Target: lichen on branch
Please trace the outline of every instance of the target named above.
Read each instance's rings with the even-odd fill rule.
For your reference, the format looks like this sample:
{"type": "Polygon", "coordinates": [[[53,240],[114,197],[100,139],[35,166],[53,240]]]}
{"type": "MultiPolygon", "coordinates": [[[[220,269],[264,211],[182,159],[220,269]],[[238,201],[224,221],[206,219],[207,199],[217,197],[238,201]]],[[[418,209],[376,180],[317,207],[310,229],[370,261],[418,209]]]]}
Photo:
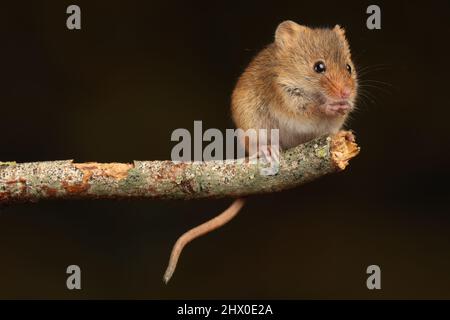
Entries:
{"type": "Polygon", "coordinates": [[[280,153],[279,173],[269,176],[260,174],[261,163],[249,161],[245,162],[235,160],[196,162],[148,161],[135,161],[131,163],[75,163],[71,160],[24,163],[0,162],[0,203],[33,202],[45,199],[63,199],[134,198],[179,199],[234,197],[246,196],[251,194],[268,193],[292,188],[325,175],[345,169],[349,160],[358,154],[359,148],[354,141],[352,133],[347,131],[341,131],[335,135],[321,137],[280,153]]]}

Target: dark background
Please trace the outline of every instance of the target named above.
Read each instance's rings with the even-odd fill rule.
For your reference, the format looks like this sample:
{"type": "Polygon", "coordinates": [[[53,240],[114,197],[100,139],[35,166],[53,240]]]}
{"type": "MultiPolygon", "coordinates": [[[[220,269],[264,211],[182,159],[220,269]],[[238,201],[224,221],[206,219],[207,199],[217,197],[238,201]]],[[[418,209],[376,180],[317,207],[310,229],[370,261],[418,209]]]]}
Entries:
{"type": "Polygon", "coordinates": [[[368,1],[272,1],[207,2],[139,1],[19,1],[1,5],[0,142],[0,160],[22,162],[67,159],[78,161],[125,162],[136,160],[168,159],[174,143],[169,140],[175,128],[193,128],[193,120],[203,120],[204,128],[232,128],[229,110],[230,95],[238,77],[253,56],[273,39],[274,30],[279,22],[288,19],[310,26],[334,26],[337,22],[346,28],[356,65],[371,71],[362,76],[366,97],[361,99],[349,125],[356,133],[362,152],[344,172],[327,177],[291,191],[252,197],[240,215],[227,226],[192,243],[185,249],[174,277],[168,286],[163,284],[162,277],[172,245],[180,234],[217,214],[230,203],[232,199],[192,201],[56,201],[3,207],[0,212],[0,298],[429,298],[450,298],[449,131],[449,35],[450,1],[376,1],[382,11],[382,29],[373,31],[366,29],[368,1]],[[82,9],[82,31],[69,31],[66,27],[66,6],[77,3],[82,9]],[[66,266],[76,264],[82,268],[82,291],[66,290],[66,266]],[[369,291],[366,287],[366,267],[372,264],[380,265],[382,273],[382,290],[369,291]]]}

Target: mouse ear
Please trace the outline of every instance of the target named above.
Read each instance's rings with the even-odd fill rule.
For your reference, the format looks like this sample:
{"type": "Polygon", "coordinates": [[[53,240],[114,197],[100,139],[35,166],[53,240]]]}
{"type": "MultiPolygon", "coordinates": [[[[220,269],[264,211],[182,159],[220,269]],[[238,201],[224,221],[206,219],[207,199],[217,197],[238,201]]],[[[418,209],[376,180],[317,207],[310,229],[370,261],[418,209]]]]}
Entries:
{"type": "Polygon", "coordinates": [[[276,30],[275,35],[275,42],[283,46],[289,46],[293,44],[296,37],[300,33],[307,29],[307,28],[289,20],[286,20],[279,24],[276,30]]]}
{"type": "Polygon", "coordinates": [[[345,29],[338,24],[333,28],[333,32],[334,30],[338,35],[340,37],[345,40],[346,40],[345,31],[345,29]]]}

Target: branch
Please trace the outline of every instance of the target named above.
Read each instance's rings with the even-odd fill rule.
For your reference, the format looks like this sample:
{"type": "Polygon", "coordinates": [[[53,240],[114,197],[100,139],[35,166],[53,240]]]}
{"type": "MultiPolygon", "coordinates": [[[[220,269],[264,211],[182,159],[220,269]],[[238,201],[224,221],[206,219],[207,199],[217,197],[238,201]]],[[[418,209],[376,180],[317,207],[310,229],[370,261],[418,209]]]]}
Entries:
{"type": "Polygon", "coordinates": [[[325,175],[345,169],[350,159],[359,153],[359,148],[354,142],[353,135],[345,130],[335,135],[318,138],[288,150],[280,154],[280,167],[277,175],[269,176],[259,175],[260,163],[238,162],[237,160],[175,163],[171,161],[136,161],[132,163],[75,163],[71,160],[26,163],[0,162],[0,204],[29,201],[33,202],[44,199],[127,198],[178,199],[235,197],[279,191],[295,187],[325,175]]]}

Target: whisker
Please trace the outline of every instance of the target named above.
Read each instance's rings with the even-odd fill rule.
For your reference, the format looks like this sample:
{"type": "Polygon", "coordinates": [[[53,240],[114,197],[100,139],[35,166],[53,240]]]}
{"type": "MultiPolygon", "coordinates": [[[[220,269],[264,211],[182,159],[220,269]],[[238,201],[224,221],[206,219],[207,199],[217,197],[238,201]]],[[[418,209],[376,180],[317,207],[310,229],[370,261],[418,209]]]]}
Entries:
{"type": "Polygon", "coordinates": [[[391,87],[394,87],[394,85],[390,83],[382,81],[370,79],[362,79],[361,81],[362,83],[366,82],[370,82],[384,85],[391,87]]]}
{"type": "Polygon", "coordinates": [[[393,88],[389,87],[381,87],[373,85],[367,84],[359,84],[358,87],[362,89],[367,88],[377,89],[378,90],[384,93],[389,94],[389,95],[393,93],[393,88]]]}

